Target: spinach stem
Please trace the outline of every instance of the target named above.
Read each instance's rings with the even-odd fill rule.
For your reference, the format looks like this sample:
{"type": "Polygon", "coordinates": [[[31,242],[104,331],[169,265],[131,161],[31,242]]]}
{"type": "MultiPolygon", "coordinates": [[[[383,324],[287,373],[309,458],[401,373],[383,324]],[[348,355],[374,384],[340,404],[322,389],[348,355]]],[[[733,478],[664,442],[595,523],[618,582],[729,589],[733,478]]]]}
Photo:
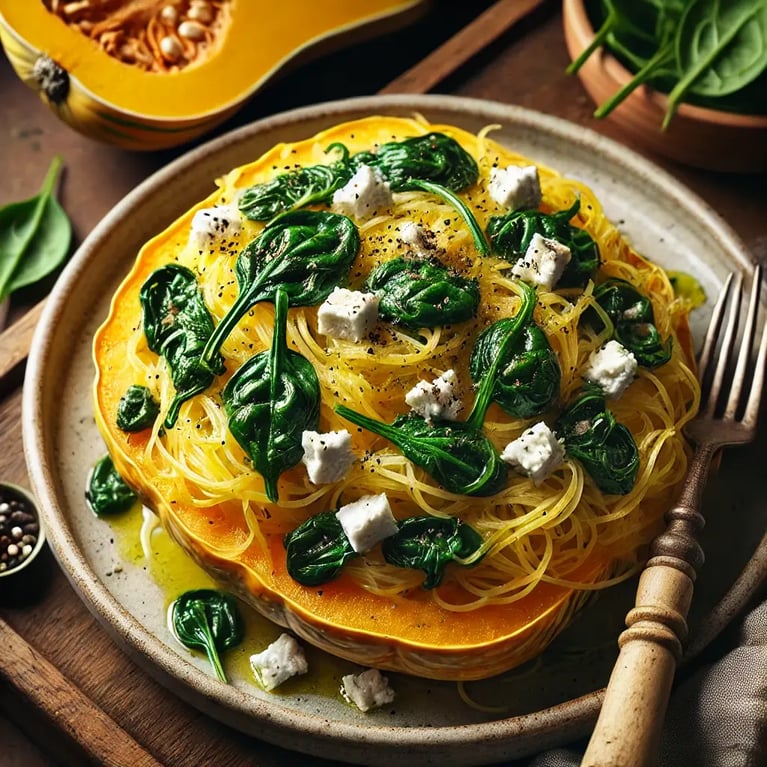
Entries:
{"type": "Polygon", "coordinates": [[[490,405],[497,380],[498,369],[505,356],[505,351],[516,339],[519,333],[532,316],[535,303],[535,290],[524,283],[518,283],[522,290],[522,303],[507,334],[496,355],[492,365],[488,370],[481,382],[470,414],[466,422],[476,429],[481,429],[487,410],[490,405]]]}
{"type": "Polygon", "coordinates": [[[592,54],[596,50],[602,45],[613,28],[617,21],[617,14],[612,6],[604,22],[589,45],[581,53],[577,58],[570,63],[566,70],[566,74],[575,74],[592,54]]]}
{"type": "Polygon", "coordinates": [[[610,98],[596,109],[594,113],[594,118],[602,118],[608,115],[639,86],[647,82],[652,76],[654,72],[674,57],[674,52],[672,47],[661,49],[639,69],[632,79],[610,98]]]}
{"type": "Polygon", "coordinates": [[[412,179],[407,183],[411,186],[436,195],[450,204],[462,218],[468,227],[480,256],[487,256],[489,252],[489,245],[475,216],[465,203],[455,194],[444,186],[420,179],[412,179]]]}

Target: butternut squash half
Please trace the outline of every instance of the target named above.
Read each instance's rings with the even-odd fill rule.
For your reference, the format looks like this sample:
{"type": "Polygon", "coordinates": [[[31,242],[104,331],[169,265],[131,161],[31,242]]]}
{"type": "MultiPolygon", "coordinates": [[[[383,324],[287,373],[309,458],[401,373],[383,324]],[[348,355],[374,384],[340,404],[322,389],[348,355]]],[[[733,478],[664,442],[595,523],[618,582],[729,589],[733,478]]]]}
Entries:
{"type": "Polygon", "coordinates": [[[416,17],[423,0],[330,0],[320,3],[303,0],[263,3],[250,0],[34,0],[0,0],[0,40],[17,74],[62,119],[77,130],[96,139],[130,149],[153,150],[182,144],[204,133],[230,116],[260,87],[288,63],[317,54],[366,35],[381,33],[416,17]]]}
{"type": "MultiPolygon", "coordinates": [[[[698,399],[686,320],[689,306],[675,297],[665,272],[633,251],[606,217],[591,190],[493,141],[491,130],[475,135],[450,125],[431,125],[421,119],[375,116],[345,123],[293,144],[283,144],[219,179],[218,190],[144,245],[94,340],[96,420],[117,470],[191,556],[224,584],[276,622],[333,654],[364,664],[436,679],[483,679],[519,664],[540,653],[594,591],[634,573],[686,469],[687,449],[680,427],[692,416],[698,399]],[[595,286],[618,277],[651,301],[655,324],[669,358],[651,370],[641,365],[621,396],[608,401],[622,438],[637,447],[630,480],[615,488],[621,468],[609,439],[603,476],[565,437],[565,453],[542,473],[533,465],[500,457],[533,425],[542,421],[556,431],[582,392],[591,356],[609,341],[615,328],[595,299],[595,286]],[[499,253],[499,240],[490,234],[515,211],[499,191],[499,172],[524,168],[539,180],[541,199],[527,199],[529,221],[562,221],[574,243],[595,243],[599,259],[570,285],[526,286],[514,274],[513,252],[499,253]],[[367,497],[385,497],[398,531],[411,519],[427,520],[408,546],[415,560],[390,557],[392,529],[358,551],[348,549],[346,529],[333,544],[346,548],[336,567],[305,580],[285,549],[295,531],[367,497]],[[533,369],[512,378],[511,392],[540,383],[543,368],[559,370],[553,390],[522,417],[506,411],[496,393],[479,411],[477,403],[490,390],[472,368],[473,351],[486,331],[530,312],[525,354],[536,344],[546,358],[536,356],[533,369]],[[473,311],[408,325],[401,316],[385,315],[382,296],[370,290],[371,273],[399,258],[407,263],[407,280],[426,262],[461,289],[437,300],[435,283],[418,284],[410,297],[428,314],[478,291],[473,311]],[[357,334],[331,329],[317,318],[328,299],[299,297],[303,289],[322,292],[318,286],[334,265],[333,239],[326,231],[311,230],[314,220],[341,222],[344,232],[356,231],[351,259],[325,285],[379,296],[379,316],[357,334]],[[243,414],[272,447],[303,438],[302,430],[323,434],[349,432],[350,459],[331,477],[310,474],[303,445],[272,474],[270,460],[288,451],[272,451],[265,465],[257,440],[235,438],[234,420],[243,414]],[[411,396],[413,389],[434,389],[436,378],[451,381],[451,412],[421,418],[425,441],[446,470],[403,450],[389,436],[355,425],[348,418],[350,410],[389,425],[401,418],[416,423],[424,406],[411,396]],[[308,404],[284,413],[298,385],[274,375],[279,359],[301,357],[314,370],[316,410],[308,404]],[[123,396],[139,386],[159,405],[157,415],[135,429],[117,425],[123,396]],[[384,197],[369,198],[355,180],[332,182],[333,175],[362,157],[384,197]],[[150,300],[159,274],[184,274],[184,296],[169,294],[158,315],[150,300]],[[418,145],[416,175],[429,172],[429,183],[385,165],[384,156],[398,160],[418,145]],[[445,556],[444,530],[456,523],[473,532],[467,549],[451,549],[445,556]],[[443,143],[472,170],[447,195],[454,161],[436,152],[443,143]],[[470,446],[454,460],[452,438],[464,428],[482,445],[482,461],[470,446]],[[181,359],[148,339],[152,322],[168,329],[181,359]],[[180,379],[173,376],[179,360],[203,376],[179,399],[180,379]],[[464,482],[463,473],[493,467],[491,485],[464,482]],[[231,322],[233,306],[257,282],[261,291],[231,322]],[[235,414],[231,395],[236,377],[245,381],[235,414]],[[185,330],[179,317],[192,300],[195,320],[185,330]],[[255,370],[271,370],[268,385],[247,377],[255,370]],[[270,253],[259,250],[265,242],[278,242],[270,253]],[[275,178],[293,180],[275,191],[275,178]],[[257,201],[270,210],[254,214],[257,201]]],[[[291,553],[323,560],[331,539],[319,535],[312,544],[291,553]]],[[[587,433],[595,414],[576,423],[576,437],[587,433]]]]}

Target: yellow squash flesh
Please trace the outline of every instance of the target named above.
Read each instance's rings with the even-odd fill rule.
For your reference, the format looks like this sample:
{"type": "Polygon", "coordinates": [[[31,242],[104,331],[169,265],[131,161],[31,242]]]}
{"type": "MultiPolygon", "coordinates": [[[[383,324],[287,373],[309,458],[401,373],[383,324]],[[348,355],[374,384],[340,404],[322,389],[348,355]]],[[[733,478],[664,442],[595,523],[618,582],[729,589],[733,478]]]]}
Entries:
{"type": "MultiPolygon", "coordinates": [[[[286,0],[276,3],[263,3],[252,0],[223,0],[227,18],[220,34],[200,61],[178,71],[149,72],[111,56],[78,29],[47,9],[42,0],[0,0],[0,40],[17,74],[65,122],[90,137],[129,149],[154,150],[183,144],[213,128],[235,112],[265,81],[291,60],[309,52],[317,53],[363,32],[370,34],[411,18],[423,0],[329,0],[319,3],[308,0],[286,0]],[[50,87],[49,77],[40,71],[41,61],[55,64],[67,85],[50,87]]],[[[157,3],[158,8],[179,3],[157,3]]]]}

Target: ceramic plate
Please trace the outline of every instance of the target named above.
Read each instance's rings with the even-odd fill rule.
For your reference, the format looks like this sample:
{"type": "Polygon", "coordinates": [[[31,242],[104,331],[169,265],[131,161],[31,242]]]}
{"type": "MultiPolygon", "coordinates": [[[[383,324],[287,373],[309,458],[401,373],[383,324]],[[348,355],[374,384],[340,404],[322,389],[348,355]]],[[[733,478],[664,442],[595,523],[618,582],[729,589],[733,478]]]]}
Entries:
{"type": "MultiPolygon", "coordinates": [[[[156,583],[138,545],[140,519],[113,525],[92,515],[83,499],[88,470],[105,451],[92,418],[91,338],[108,311],[109,297],[130,266],[143,242],[213,190],[214,179],[233,167],[256,158],[275,143],[303,139],[335,123],[371,114],[423,115],[432,123],[453,123],[471,131],[497,123],[493,138],[592,186],[611,217],[643,254],[667,267],[694,273],[710,297],[715,296],[728,270],[749,264],[743,245],[716,214],[664,172],[624,148],[581,127],[517,108],[483,101],[438,96],[358,98],[319,105],[267,118],[194,150],[148,179],[111,211],[87,239],[54,287],[37,330],[27,371],[23,405],[24,441],[30,476],[55,554],[82,599],[126,651],[174,692],[208,714],[259,738],[314,755],[372,765],[387,765],[398,756],[413,764],[474,765],[518,757],[583,736],[593,724],[615,653],[615,642],[633,594],[633,582],[598,596],[540,659],[491,681],[457,685],[388,674],[397,694],[394,705],[363,715],[338,695],[340,675],[360,669],[312,650],[308,677],[271,695],[257,688],[246,664],[254,643],[276,637],[280,630],[252,616],[247,620],[257,641],[225,655],[232,684],[218,683],[204,660],[176,643],[165,623],[169,584],[156,583]]],[[[693,649],[699,652],[756,589],[767,555],[763,535],[767,513],[754,480],[758,447],[741,449],[708,487],[709,524],[702,540],[710,563],[699,576],[690,620],[693,649]]],[[[176,562],[180,591],[199,582],[200,575],[176,562]]],[[[150,557],[179,557],[163,548],[159,534],[150,557]]],[[[705,306],[694,313],[696,330],[707,322],[705,306]]]]}

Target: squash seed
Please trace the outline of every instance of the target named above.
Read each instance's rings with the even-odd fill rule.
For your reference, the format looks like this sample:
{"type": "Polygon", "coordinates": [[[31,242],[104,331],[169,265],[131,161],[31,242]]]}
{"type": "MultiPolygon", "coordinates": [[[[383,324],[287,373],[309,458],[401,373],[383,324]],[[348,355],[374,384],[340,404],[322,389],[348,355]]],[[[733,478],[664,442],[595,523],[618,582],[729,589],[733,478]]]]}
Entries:
{"type": "Polygon", "coordinates": [[[173,62],[177,61],[181,56],[183,52],[183,49],[179,41],[174,36],[165,36],[160,41],[160,49],[164,58],[173,62]]]}
{"type": "Polygon", "coordinates": [[[193,0],[189,10],[187,13],[187,17],[192,20],[204,24],[210,24],[213,19],[213,11],[209,3],[204,0],[195,2],[195,0],[193,0]]]}
{"type": "Polygon", "coordinates": [[[179,17],[178,10],[174,6],[170,5],[166,5],[161,9],[160,16],[161,20],[169,24],[174,25],[177,23],[179,17]]]}
{"type": "Polygon", "coordinates": [[[149,72],[162,72],[178,71],[205,56],[209,44],[222,34],[231,20],[229,9],[230,0],[104,0],[42,0],[45,7],[70,27],[77,30],[100,46],[105,53],[127,64],[149,72]]]}
{"type": "Polygon", "coordinates": [[[194,21],[183,21],[178,27],[178,34],[186,39],[194,41],[200,41],[204,39],[206,35],[205,28],[200,24],[194,21]]]}

